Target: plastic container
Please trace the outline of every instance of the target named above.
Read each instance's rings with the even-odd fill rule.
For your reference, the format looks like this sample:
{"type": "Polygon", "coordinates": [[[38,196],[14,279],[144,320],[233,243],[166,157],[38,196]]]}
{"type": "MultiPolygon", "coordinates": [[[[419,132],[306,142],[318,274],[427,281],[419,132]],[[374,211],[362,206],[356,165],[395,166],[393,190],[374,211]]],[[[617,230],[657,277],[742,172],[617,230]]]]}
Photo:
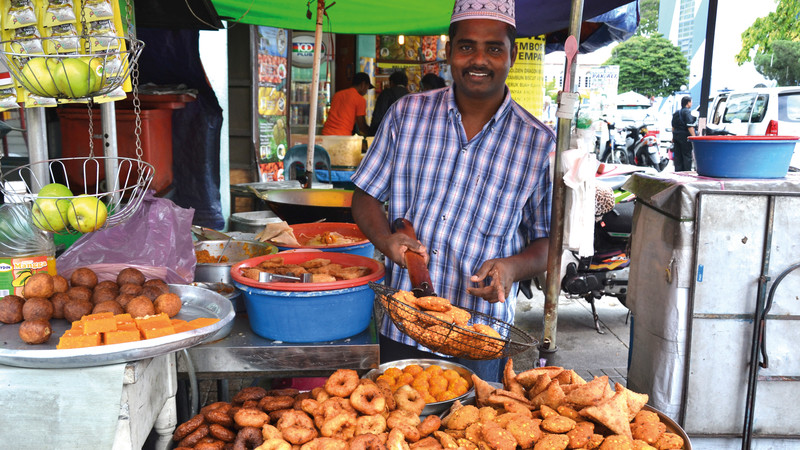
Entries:
{"type": "MultiPolygon", "coordinates": [[[[158,193],[164,193],[170,187],[173,178],[172,165],[173,156],[172,145],[172,109],[150,109],[141,111],[141,130],[142,160],[153,165],[156,171],[150,187],[158,193]]],[[[88,133],[88,112],[85,108],[58,108],[61,132],[62,154],[63,158],[76,157],[85,157],[89,156],[88,133]]],[[[137,158],[135,140],[135,114],[133,110],[117,109],[115,113],[116,117],[118,157],[137,158]]],[[[103,156],[102,123],[100,109],[95,109],[92,114],[94,135],[93,143],[95,156],[103,156]]],[[[67,168],[70,183],[84,188],[83,168],[80,163],[70,162],[67,168]]],[[[100,180],[105,179],[105,169],[101,166],[98,174],[90,172],[84,176],[91,188],[100,180]]]]}
{"type": "Polygon", "coordinates": [[[688,138],[693,144],[697,173],[702,176],[721,178],[782,178],[786,176],[796,144],[799,138],[795,136],[697,136],[688,138]]]}
{"type": "Polygon", "coordinates": [[[296,238],[302,244],[299,246],[275,245],[282,251],[300,249],[313,249],[320,250],[324,252],[332,252],[352,254],[358,255],[370,258],[374,256],[375,248],[361,231],[356,224],[348,223],[326,222],[312,223],[290,225],[296,238]],[[358,242],[347,244],[317,245],[302,245],[309,240],[325,232],[336,232],[346,237],[361,238],[358,242]]]}
{"type": "Polygon", "coordinates": [[[234,285],[243,292],[250,325],[254,333],[265,338],[285,342],[322,342],[347,338],[362,332],[368,327],[372,316],[374,300],[374,292],[367,283],[383,281],[384,272],[383,265],[374,260],[356,255],[337,253],[327,253],[325,257],[344,266],[363,265],[374,270],[367,276],[355,279],[325,283],[289,283],[285,282],[263,283],[241,276],[242,267],[252,267],[269,258],[282,257],[287,264],[298,264],[319,257],[320,252],[293,252],[254,258],[234,265],[231,270],[234,285]]]}
{"type": "Polygon", "coordinates": [[[32,224],[30,208],[17,204],[5,204],[0,206],[0,298],[9,295],[22,296],[25,283],[35,273],[46,272],[52,275],[56,275],[55,245],[51,234],[41,231],[32,224]]]}

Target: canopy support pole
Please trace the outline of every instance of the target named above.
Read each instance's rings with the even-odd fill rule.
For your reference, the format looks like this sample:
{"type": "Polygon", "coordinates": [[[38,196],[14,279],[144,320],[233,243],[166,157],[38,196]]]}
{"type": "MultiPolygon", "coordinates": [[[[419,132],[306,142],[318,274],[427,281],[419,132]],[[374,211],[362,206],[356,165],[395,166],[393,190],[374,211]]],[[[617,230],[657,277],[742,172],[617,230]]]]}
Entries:
{"type": "Polygon", "coordinates": [[[316,24],[315,29],[315,41],[313,53],[312,78],[309,111],[309,129],[308,134],[309,142],[307,148],[307,159],[305,167],[307,180],[303,188],[311,188],[314,168],[314,155],[316,136],[316,127],[319,87],[320,61],[320,50],[322,42],[322,33],[323,19],[325,12],[325,0],[317,0],[316,24]]]}
{"type": "MultiPolygon", "coordinates": [[[[544,311],[543,317],[544,321],[542,342],[539,347],[540,359],[546,359],[546,355],[557,351],[557,323],[558,303],[561,287],[561,264],[563,249],[564,230],[566,203],[566,187],[563,180],[564,172],[561,166],[561,156],[569,147],[572,124],[572,118],[558,118],[557,139],[557,147],[553,162],[554,172],[551,215],[544,311]]],[[[569,31],[580,45],[580,27],[582,20],[583,0],[572,0],[569,31]]],[[[564,73],[564,87],[569,86],[571,91],[575,90],[576,63],[564,66],[570,68],[569,73],[564,73]]]]}
{"type": "Polygon", "coordinates": [[[713,48],[714,44],[717,12],[718,0],[709,0],[708,7],[705,44],[700,99],[699,106],[699,119],[698,124],[700,133],[706,128],[708,113],[708,101],[710,93],[710,87],[712,67],[713,48]]]}

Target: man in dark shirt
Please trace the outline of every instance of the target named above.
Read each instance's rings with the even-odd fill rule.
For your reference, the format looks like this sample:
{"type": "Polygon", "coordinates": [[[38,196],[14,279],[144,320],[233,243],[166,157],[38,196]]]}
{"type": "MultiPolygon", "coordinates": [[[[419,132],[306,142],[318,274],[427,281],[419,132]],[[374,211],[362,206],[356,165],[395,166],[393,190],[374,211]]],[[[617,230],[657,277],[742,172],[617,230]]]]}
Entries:
{"type": "Polygon", "coordinates": [[[681,108],[673,119],[672,129],[674,146],[673,157],[675,171],[691,171],[693,159],[692,150],[692,145],[687,137],[696,135],[695,120],[691,113],[692,101],[691,97],[686,96],[681,99],[681,108]]]}
{"type": "Polygon", "coordinates": [[[408,78],[403,69],[392,73],[389,78],[389,87],[381,92],[377,98],[369,129],[369,135],[374,137],[382,120],[389,108],[395,101],[409,93],[407,88],[408,78]]]}

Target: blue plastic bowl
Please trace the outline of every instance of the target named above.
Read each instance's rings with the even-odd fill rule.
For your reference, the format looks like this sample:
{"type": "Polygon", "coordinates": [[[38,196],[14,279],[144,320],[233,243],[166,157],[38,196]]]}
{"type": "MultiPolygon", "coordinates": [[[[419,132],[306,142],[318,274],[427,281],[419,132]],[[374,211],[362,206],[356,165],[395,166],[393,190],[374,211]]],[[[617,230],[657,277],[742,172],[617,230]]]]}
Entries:
{"type": "Polygon", "coordinates": [[[697,173],[702,176],[721,178],[782,178],[786,176],[798,137],[792,136],[698,136],[688,138],[693,144],[697,173]]]}
{"type": "Polygon", "coordinates": [[[250,325],[254,333],[262,337],[278,341],[299,343],[320,342],[342,339],[361,333],[368,327],[372,316],[374,300],[374,292],[367,284],[343,289],[322,291],[277,291],[256,288],[234,281],[234,285],[243,292],[250,325]]]}

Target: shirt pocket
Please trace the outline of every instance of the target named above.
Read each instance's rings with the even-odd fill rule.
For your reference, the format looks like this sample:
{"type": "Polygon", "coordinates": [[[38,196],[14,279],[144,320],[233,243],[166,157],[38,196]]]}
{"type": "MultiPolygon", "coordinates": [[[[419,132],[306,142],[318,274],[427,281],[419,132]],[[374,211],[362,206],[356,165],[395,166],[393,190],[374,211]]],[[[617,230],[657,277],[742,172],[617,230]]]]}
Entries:
{"type": "Polygon", "coordinates": [[[478,188],[477,202],[471,213],[475,231],[484,239],[494,239],[508,235],[512,227],[512,222],[517,219],[522,207],[518,203],[519,186],[513,182],[496,176],[487,178],[478,188]]]}

